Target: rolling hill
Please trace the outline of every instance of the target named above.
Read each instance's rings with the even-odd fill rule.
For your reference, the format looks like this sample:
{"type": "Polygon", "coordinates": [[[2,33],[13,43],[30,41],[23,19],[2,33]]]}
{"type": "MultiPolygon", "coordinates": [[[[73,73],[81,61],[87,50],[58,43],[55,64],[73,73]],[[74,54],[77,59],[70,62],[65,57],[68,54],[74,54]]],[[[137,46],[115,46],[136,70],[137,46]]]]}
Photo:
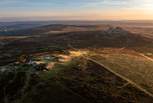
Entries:
{"type": "MultiPolygon", "coordinates": [[[[16,100],[16,98],[23,97],[19,99],[24,103],[47,102],[51,102],[52,100],[56,103],[58,103],[58,101],[62,101],[62,98],[57,101],[57,97],[59,96],[71,103],[80,99],[82,103],[102,103],[100,102],[108,103],[112,103],[112,100],[115,103],[127,103],[131,102],[136,103],[138,102],[143,103],[152,103],[152,96],[153,92],[152,81],[152,73],[153,64],[152,60],[153,54],[153,45],[152,38],[136,33],[130,31],[122,27],[106,25],[69,25],[58,24],[54,25],[49,25],[28,29],[20,30],[15,31],[15,34],[11,33],[11,35],[0,36],[0,66],[0,75],[4,76],[4,78],[0,79],[2,83],[6,78],[10,79],[11,82],[6,89],[10,89],[10,85],[14,85],[15,82],[18,85],[13,86],[11,92],[7,91],[7,97],[0,93],[0,96],[6,99],[11,100],[16,100]],[[71,55],[72,50],[76,50],[75,51],[72,58],[71,55]],[[36,99],[43,93],[43,98],[36,99]],[[88,53],[85,55],[80,55],[85,51],[88,53]],[[10,76],[14,76],[14,81],[11,80],[10,76]],[[23,96],[23,90],[27,94],[23,96]],[[68,97],[73,101],[69,101],[68,97]],[[23,76],[21,79],[21,74],[23,76]],[[13,94],[15,96],[10,96],[13,94]],[[19,84],[16,82],[17,80],[19,84]],[[22,84],[26,83],[26,85],[22,84]],[[21,88],[21,90],[17,88],[21,88]]],[[[4,91],[1,88],[0,91],[4,91]]],[[[2,86],[5,85],[6,81],[2,86]]],[[[0,99],[2,101],[4,99],[0,99]]]]}

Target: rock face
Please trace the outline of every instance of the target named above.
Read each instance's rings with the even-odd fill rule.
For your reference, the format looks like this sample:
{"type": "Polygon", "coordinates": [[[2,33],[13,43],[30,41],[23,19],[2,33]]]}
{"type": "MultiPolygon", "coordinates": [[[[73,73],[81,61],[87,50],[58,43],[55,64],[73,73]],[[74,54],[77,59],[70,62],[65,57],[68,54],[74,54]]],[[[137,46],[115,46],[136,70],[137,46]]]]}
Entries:
{"type": "Polygon", "coordinates": [[[120,27],[111,27],[103,32],[105,32],[105,39],[107,40],[111,40],[110,43],[113,42],[115,43],[115,41],[117,45],[118,43],[117,42],[121,43],[119,44],[124,44],[128,45],[135,42],[136,41],[138,40],[136,39],[140,39],[142,38],[137,38],[136,35],[132,34],[131,32],[127,31],[120,27]]]}
{"type": "Polygon", "coordinates": [[[125,30],[120,27],[111,27],[107,30],[106,31],[107,33],[112,35],[113,36],[117,36],[115,35],[122,36],[127,36],[128,34],[132,34],[131,33],[125,30]]]}

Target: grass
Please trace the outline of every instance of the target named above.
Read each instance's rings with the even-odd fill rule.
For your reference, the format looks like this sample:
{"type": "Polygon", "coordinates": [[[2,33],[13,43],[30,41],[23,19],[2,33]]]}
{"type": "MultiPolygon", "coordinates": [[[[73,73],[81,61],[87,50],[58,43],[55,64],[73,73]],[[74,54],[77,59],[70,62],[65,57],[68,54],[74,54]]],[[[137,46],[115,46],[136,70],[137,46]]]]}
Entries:
{"type": "MultiPolygon", "coordinates": [[[[81,57],[76,57],[78,58],[73,58],[71,61],[60,64],[58,63],[49,71],[41,71],[37,74],[37,78],[33,78],[29,79],[31,81],[27,82],[31,84],[27,86],[31,88],[21,96],[23,97],[16,99],[15,103],[113,103],[111,102],[117,103],[121,102],[123,103],[127,103],[131,102],[136,103],[135,98],[138,99],[138,103],[150,103],[152,99],[137,89],[130,85],[123,87],[127,82],[124,80],[108,71],[103,67],[97,64],[87,60],[81,57]],[[34,86],[32,82],[36,80],[36,82],[34,86]],[[124,88],[119,88],[122,87],[124,88]]],[[[29,65],[25,67],[25,71],[27,67],[30,70],[35,68],[33,67],[29,65]]],[[[21,69],[25,66],[21,64],[21,69]]],[[[13,101],[11,102],[14,103],[13,101]]]]}
{"type": "Polygon", "coordinates": [[[92,56],[93,59],[98,61],[108,67],[120,74],[128,78],[136,83],[140,85],[144,88],[153,93],[153,79],[152,81],[153,75],[153,62],[143,57],[136,54],[124,51],[119,51],[117,52],[112,49],[112,52],[105,50],[105,54],[101,53],[94,54],[94,56],[92,56]]]}
{"type": "Polygon", "coordinates": [[[77,59],[75,59],[73,60],[62,64],[56,63],[52,69],[52,70],[45,72],[40,75],[40,79],[41,78],[44,80],[48,80],[56,76],[57,75],[58,75],[65,70],[68,70],[74,67],[77,67],[78,66],[77,59]]]}
{"type": "Polygon", "coordinates": [[[56,73],[56,80],[63,86],[67,88],[76,94],[80,95],[81,97],[85,98],[91,102],[92,103],[104,102],[105,103],[112,103],[113,100],[116,103],[121,101],[127,103],[131,101],[133,101],[133,103],[138,103],[135,101],[135,97],[139,103],[145,103],[146,99],[146,97],[148,101],[150,99],[137,89],[135,88],[131,85],[130,84],[124,87],[125,84],[127,84],[127,82],[123,80],[119,77],[115,75],[108,71],[103,67],[87,60],[85,60],[82,58],[77,58],[68,63],[64,64],[64,69],[62,69],[56,73]],[[144,95],[143,101],[141,95],[144,95]],[[122,95],[125,94],[127,95],[122,95]]]}

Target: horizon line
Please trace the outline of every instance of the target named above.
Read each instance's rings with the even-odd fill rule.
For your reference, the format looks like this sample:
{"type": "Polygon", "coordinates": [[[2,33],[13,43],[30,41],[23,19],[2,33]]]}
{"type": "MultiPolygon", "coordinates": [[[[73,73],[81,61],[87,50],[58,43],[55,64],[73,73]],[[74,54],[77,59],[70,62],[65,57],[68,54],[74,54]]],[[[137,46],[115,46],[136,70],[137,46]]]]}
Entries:
{"type": "Polygon", "coordinates": [[[83,22],[97,22],[102,21],[100,22],[106,21],[110,21],[114,22],[121,21],[134,21],[132,22],[137,21],[153,21],[153,19],[116,19],[118,20],[112,19],[108,19],[94,20],[86,20],[82,19],[82,20],[77,19],[69,20],[60,19],[58,20],[54,19],[50,20],[25,20],[19,19],[21,20],[0,20],[0,22],[50,22],[48,21],[53,22],[53,21],[58,22],[58,21],[61,22],[59,21],[64,22],[72,22],[70,21],[74,22],[78,22],[76,21],[80,22],[78,21],[83,22]]]}

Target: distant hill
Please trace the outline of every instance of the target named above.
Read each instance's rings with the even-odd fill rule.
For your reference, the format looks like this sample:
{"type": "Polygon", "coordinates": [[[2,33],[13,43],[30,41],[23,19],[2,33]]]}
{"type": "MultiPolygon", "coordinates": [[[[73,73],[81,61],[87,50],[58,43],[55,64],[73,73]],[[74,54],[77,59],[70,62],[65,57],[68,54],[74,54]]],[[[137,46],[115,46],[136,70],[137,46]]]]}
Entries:
{"type": "Polygon", "coordinates": [[[119,27],[112,27],[105,30],[89,31],[84,31],[65,33],[58,35],[49,35],[48,38],[49,36],[48,40],[51,40],[57,43],[61,44],[65,43],[75,45],[78,47],[105,47],[103,46],[112,47],[120,47],[127,46],[125,47],[133,46],[144,45],[152,40],[149,39],[144,37],[143,37],[137,34],[134,34],[119,27]]]}
{"type": "Polygon", "coordinates": [[[23,33],[31,33],[29,32],[28,31],[34,28],[37,28],[45,25],[49,25],[48,24],[47,22],[0,22],[0,35],[28,35],[23,33]]]}
{"type": "Polygon", "coordinates": [[[55,32],[60,31],[66,32],[65,31],[71,32],[74,31],[78,30],[76,31],[80,31],[87,30],[85,31],[94,30],[107,28],[110,26],[106,24],[96,25],[96,24],[91,22],[91,23],[86,22],[85,24],[74,22],[76,24],[72,24],[69,20],[69,22],[64,21],[62,22],[51,21],[45,22],[46,21],[42,22],[41,21],[39,22],[0,22],[0,35],[5,36],[5,35],[14,36],[31,35],[38,35],[53,32],[51,31],[55,32]]]}
{"type": "Polygon", "coordinates": [[[128,48],[136,50],[143,52],[143,51],[147,52],[153,51],[153,44],[152,39],[143,36],[135,33],[132,33],[120,27],[115,27],[107,25],[102,25],[104,26],[98,25],[63,25],[59,25],[55,24],[57,25],[49,25],[35,28],[31,29],[22,30],[13,36],[14,38],[12,39],[6,36],[3,36],[5,41],[1,42],[0,47],[1,54],[7,54],[5,55],[0,57],[0,60],[2,60],[2,62],[6,62],[4,60],[6,57],[6,60],[12,60],[9,58],[14,58],[18,55],[24,53],[30,54],[34,52],[46,51],[50,50],[53,51],[58,49],[61,48],[69,49],[73,47],[77,48],[81,48],[85,49],[90,48],[94,49],[95,48],[128,48]],[[25,35],[27,36],[22,36],[25,35]]]}
{"type": "MultiPolygon", "coordinates": [[[[80,48],[95,47],[130,47],[143,46],[149,43],[151,43],[152,40],[137,34],[132,33],[123,29],[119,27],[111,27],[103,29],[91,30],[90,29],[94,27],[88,27],[84,26],[84,28],[90,28],[87,30],[83,31],[65,32],[54,34],[50,33],[46,34],[46,32],[53,30],[58,31],[62,31],[63,29],[69,27],[65,25],[56,25],[54,26],[45,26],[41,28],[39,28],[33,29],[33,32],[30,32],[35,36],[32,36],[29,38],[24,39],[15,41],[16,42],[13,42],[9,45],[15,45],[21,47],[29,45],[29,47],[33,46],[33,45],[37,46],[53,45],[60,45],[65,47],[69,45],[73,45],[80,48]],[[38,35],[40,36],[37,36],[38,35]]],[[[74,29],[75,31],[75,27],[74,25],[74,29]]],[[[31,31],[26,31],[29,32],[31,31]]],[[[77,25],[76,27],[78,27],[77,25]]],[[[81,27],[80,25],[79,27],[81,27]]],[[[96,28],[95,26],[94,28],[96,28]]]]}

